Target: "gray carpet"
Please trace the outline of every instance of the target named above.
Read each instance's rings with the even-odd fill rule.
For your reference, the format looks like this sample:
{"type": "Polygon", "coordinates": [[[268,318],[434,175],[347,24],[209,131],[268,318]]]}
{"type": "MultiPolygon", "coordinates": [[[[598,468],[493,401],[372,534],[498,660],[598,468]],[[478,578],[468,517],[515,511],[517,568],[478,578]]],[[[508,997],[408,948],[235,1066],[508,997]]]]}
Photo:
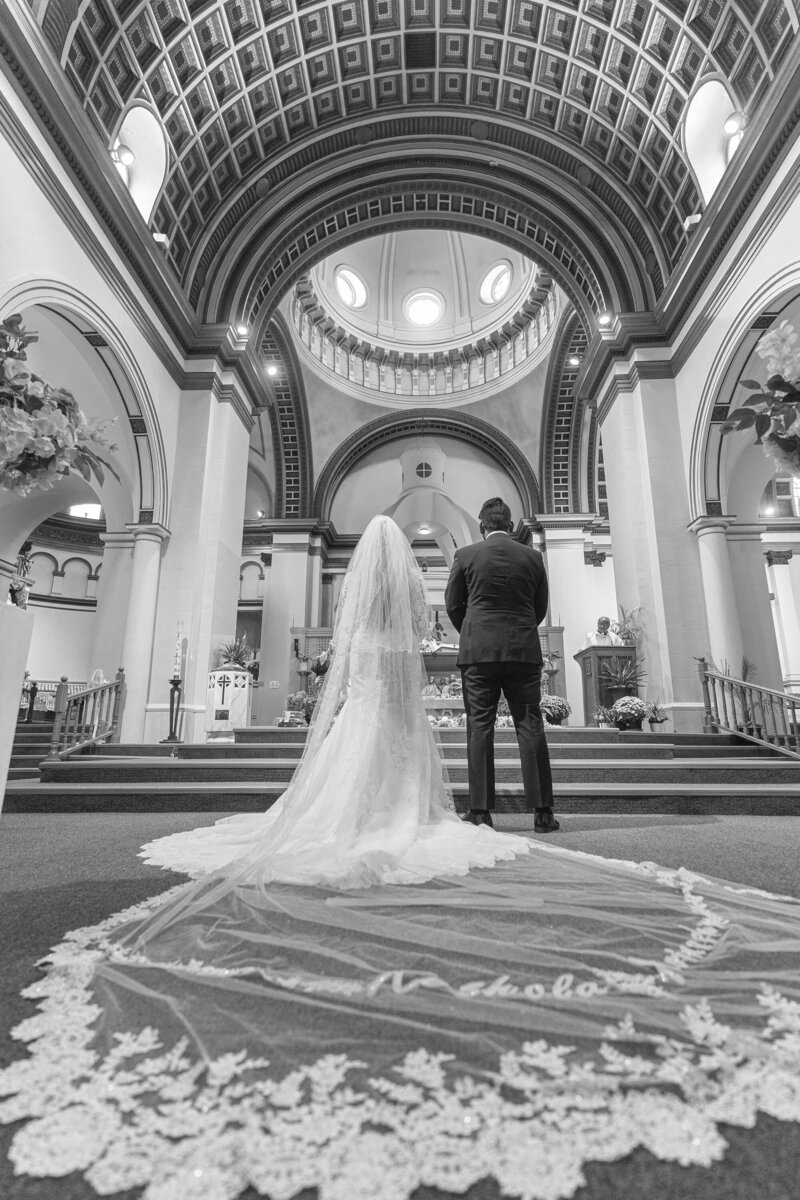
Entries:
{"type": "MultiPolygon", "coordinates": [[[[21,1047],[7,1036],[8,1029],[35,1010],[19,997],[19,990],[38,977],[34,962],[69,929],[89,924],[182,880],[181,876],[144,866],[135,856],[140,844],[155,837],[209,823],[224,813],[106,814],[8,814],[0,819],[0,890],[3,920],[0,926],[2,1039],[0,1062],[20,1057],[21,1047]]],[[[550,837],[560,845],[610,857],[657,861],[781,893],[800,896],[800,817],[689,817],[622,815],[565,816],[562,831],[550,837]]],[[[618,1163],[587,1166],[587,1185],[576,1194],[576,1200],[647,1200],[797,1200],[800,1195],[800,1128],[762,1117],[754,1130],[723,1129],[731,1146],[723,1163],[713,1169],[683,1168],[659,1162],[643,1150],[618,1163]]],[[[5,1200],[91,1200],[95,1193],[77,1175],[61,1180],[16,1179],[4,1154],[12,1129],[1,1126],[0,1196],[5,1200]]],[[[497,828],[532,833],[531,817],[507,816],[497,819],[497,828]]],[[[466,1192],[467,1200],[496,1200],[498,1189],[488,1181],[466,1192]]],[[[417,1200],[442,1200],[442,1193],[422,1188],[417,1200]]]]}

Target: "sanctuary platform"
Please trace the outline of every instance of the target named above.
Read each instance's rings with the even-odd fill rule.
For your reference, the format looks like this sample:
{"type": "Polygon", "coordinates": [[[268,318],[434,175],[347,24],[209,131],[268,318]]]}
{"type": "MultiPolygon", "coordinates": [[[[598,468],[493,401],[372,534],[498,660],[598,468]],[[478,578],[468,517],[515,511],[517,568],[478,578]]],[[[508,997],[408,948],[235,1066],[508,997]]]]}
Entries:
{"type": "MultiPolygon", "coordinates": [[[[621,732],[587,727],[562,727],[547,729],[558,812],[798,815],[800,811],[800,762],[730,734],[621,732]]],[[[27,777],[10,780],[5,795],[6,812],[81,811],[257,811],[268,807],[290,782],[308,736],[305,728],[253,727],[236,731],[234,744],[115,744],[68,756],[59,762],[33,762],[37,753],[15,756],[15,764],[25,760],[27,777]]],[[[517,743],[513,729],[496,730],[497,811],[526,812],[517,743]]],[[[435,730],[459,810],[468,806],[465,728],[435,730]]],[[[30,746],[36,731],[25,725],[24,732],[30,746]]]]}

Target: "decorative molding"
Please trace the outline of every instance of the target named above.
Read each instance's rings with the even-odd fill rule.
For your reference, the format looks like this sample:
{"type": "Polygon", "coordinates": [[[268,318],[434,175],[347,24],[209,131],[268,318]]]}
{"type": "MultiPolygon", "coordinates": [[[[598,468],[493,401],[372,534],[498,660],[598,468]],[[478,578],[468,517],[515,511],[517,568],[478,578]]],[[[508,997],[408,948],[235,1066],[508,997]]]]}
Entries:
{"type": "Polygon", "coordinates": [[[262,341],[261,354],[265,366],[274,366],[278,372],[269,383],[270,402],[268,408],[272,437],[275,476],[274,511],[275,518],[307,518],[312,512],[313,472],[310,427],[303,378],[291,333],[282,316],[276,312],[262,341]]]}
{"type": "Polygon", "coordinates": [[[104,547],[102,539],[106,529],[105,521],[91,521],[81,518],[61,516],[57,515],[49,518],[34,529],[29,538],[37,545],[50,546],[78,546],[93,550],[102,554],[104,547]]]}
{"type": "Polygon", "coordinates": [[[781,566],[787,566],[793,557],[793,550],[766,550],[765,556],[768,567],[781,566]]]}
{"type": "Polygon", "coordinates": [[[594,567],[602,567],[607,558],[607,553],[593,549],[584,549],[584,561],[585,565],[590,565],[594,567]]]}
{"type": "Polygon", "coordinates": [[[391,349],[365,339],[362,335],[336,323],[338,318],[329,315],[305,275],[296,284],[290,306],[296,341],[302,356],[317,376],[353,398],[390,407],[415,407],[424,402],[449,407],[471,403],[510,384],[537,365],[546,353],[558,311],[558,293],[548,272],[539,271],[528,295],[504,323],[469,344],[459,343],[432,351],[391,349]]]}
{"type": "Polygon", "coordinates": [[[416,436],[453,438],[477,446],[494,459],[508,474],[516,486],[526,510],[525,517],[533,517],[540,505],[539,485],[527,459],[509,438],[487,422],[454,410],[416,409],[384,416],[364,425],[343,442],[330,456],[319,476],[314,501],[314,511],[322,521],[329,521],[331,505],[337,489],[348,472],[366,455],[378,447],[400,439],[416,436]]]}

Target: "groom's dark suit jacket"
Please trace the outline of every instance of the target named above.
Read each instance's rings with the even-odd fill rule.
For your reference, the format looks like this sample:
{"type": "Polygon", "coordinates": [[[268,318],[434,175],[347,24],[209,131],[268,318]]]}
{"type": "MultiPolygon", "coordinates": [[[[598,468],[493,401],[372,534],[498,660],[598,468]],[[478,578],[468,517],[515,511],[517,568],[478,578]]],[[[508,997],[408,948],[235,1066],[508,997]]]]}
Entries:
{"type": "Polygon", "coordinates": [[[545,617],[548,603],[548,584],[543,558],[539,551],[515,541],[508,535],[497,532],[481,542],[457,549],[445,594],[445,606],[450,620],[460,635],[458,667],[481,663],[524,662],[542,663],[542,654],[537,627],[545,617]]]}

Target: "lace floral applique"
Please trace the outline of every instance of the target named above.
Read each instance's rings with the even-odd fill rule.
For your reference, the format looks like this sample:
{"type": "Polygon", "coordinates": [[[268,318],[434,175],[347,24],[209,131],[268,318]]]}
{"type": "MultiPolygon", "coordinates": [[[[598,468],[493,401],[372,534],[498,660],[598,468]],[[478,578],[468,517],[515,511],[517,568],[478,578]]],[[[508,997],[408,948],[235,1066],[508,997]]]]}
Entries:
{"type": "Polygon", "coordinates": [[[40,1013],[19,1024],[13,1036],[30,1044],[30,1057],[0,1071],[0,1120],[29,1120],[15,1135],[10,1156],[18,1174],[59,1177],[79,1170],[100,1195],[144,1186],[146,1200],[232,1200],[250,1185],[277,1200],[288,1200],[305,1188],[318,1187],[324,1200],[406,1200],[421,1185],[459,1193],[486,1177],[494,1177],[503,1195],[528,1200],[562,1200],[582,1186],[586,1161],[614,1161],[641,1145],[663,1160],[706,1167],[722,1158],[726,1145],[718,1124],[752,1125],[759,1111],[783,1120],[800,1121],[800,1005],[765,985],[758,996],[764,1021],[741,1031],[717,1021],[708,1003],[687,1006],[682,1013],[685,1038],[640,1035],[629,1017],[608,1028],[592,1059],[571,1045],[535,1040],[500,1056],[494,1074],[473,1075],[456,1066],[452,1056],[419,1048],[378,1074],[360,1059],[331,1053],[276,1078],[265,1059],[232,1052],[207,1062],[193,1060],[186,1038],[165,1047],[157,1029],[121,1032],[104,1055],[92,1047],[97,1013],[90,989],[97,960],[110,954],[109,933],[145,916],[164,900],[163,894],[91,928],[75,931],[50,954],[48,975],[23,993],[39,1002],[40,1013]]]}

